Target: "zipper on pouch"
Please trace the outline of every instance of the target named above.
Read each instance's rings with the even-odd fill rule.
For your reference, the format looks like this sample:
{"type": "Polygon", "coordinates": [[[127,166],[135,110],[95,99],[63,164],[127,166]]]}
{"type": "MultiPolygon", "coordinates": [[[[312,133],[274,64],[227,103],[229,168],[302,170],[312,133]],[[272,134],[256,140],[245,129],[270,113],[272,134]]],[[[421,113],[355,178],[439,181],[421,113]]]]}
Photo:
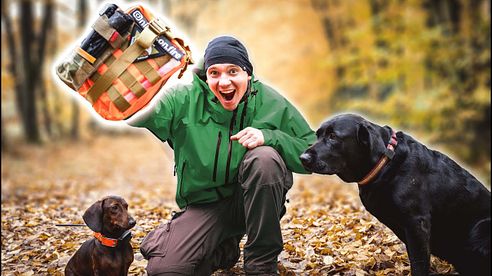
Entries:
{"type": "Polygon", "coordinates": [[[221,139],[222,135],[220,130],[218,133],[218,134],[216,150],[215,154],[214,165],[213,175],[212,179],[215,183],[216,179],[217,170],[218,162],[219,153],[220,151],[221,139]]]}

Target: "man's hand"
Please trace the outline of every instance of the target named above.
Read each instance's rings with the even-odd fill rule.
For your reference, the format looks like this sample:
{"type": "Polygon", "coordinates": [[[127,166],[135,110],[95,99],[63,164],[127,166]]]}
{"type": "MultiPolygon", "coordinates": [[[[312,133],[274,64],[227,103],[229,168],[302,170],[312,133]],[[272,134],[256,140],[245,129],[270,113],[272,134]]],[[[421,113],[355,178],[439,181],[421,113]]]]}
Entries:
{"type": "Polygon", "coordinates": [[[231,140],[238,140],[239,143],[243,146],[249,149],[252,149],[256,147],[261,146],[264,144],[264,138],[262,133],[261,130],[250,127],[248,127],[237,133],[237,134],[230,137],[231,140]]]}

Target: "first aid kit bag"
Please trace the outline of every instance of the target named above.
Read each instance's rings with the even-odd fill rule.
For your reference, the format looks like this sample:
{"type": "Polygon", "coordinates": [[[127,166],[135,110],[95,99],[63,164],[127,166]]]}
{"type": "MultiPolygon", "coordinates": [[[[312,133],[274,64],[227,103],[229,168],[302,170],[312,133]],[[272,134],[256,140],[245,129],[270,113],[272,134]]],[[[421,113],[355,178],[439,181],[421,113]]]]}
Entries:
{"type": "Polygon", "coordinates": [[[178,78],[182,76],[188,65],[193,63],[190,50],[183,40],[174,36],[163,20],[153,16],[147,9],[139,5],[124,11],[114,4],[107,4],[99,14],[90,31],[84,38],[78,47],[56,67],[56,74],[65,84],[89,101],[95,111],[104,119],[115,121],[127,119],[148,104],[153,97],[174,73],[180,70],[178,78]]]}

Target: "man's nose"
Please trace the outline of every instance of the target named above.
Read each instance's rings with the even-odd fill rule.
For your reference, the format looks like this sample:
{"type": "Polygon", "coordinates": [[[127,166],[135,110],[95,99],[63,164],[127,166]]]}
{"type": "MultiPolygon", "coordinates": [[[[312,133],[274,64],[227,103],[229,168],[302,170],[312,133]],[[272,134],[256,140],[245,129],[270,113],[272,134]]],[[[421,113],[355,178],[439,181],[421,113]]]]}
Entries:
{"type": "Polygon", "coordinates": [[[222,75],[219,80],[219,86],[227,86],[231,84],[231,82],[229,78],[229,77],[222,75]]]}

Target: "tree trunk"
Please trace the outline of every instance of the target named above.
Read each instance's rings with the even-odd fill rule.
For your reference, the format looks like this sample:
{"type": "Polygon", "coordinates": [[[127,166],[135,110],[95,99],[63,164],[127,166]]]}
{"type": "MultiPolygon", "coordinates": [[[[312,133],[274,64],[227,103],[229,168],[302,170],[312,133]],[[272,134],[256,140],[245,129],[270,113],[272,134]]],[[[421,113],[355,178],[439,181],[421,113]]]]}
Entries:
{"type": "MultiPolygon", "coordinates": [[[[79,121],[80,115],[80,111],[79,104],[77,100],[73,99],[72,102],[72,122],[71,135],[72,139],[77,140],[79,139],[79,132],[80,125],[79,121]]],[[[79,0],[78,3],[78,27],[79,31],[82,30],[86,21],[86,14],[87,9],[86,0],[79,0]]]]}
{"type": "MultiPolygon", "coordinates": [[[[53,101],[53,107],[52,109],[54,116],[52,116],[52,123],[53,127],[52,128],[56,136],[64,136],[64,130],[60,114],[62,114],[62,108],[63,104],[61,103],[60,96],[60,92],[57,87],[52,82],[48,82],[48,91],[52,91],[53,101]]],[[[52,23],[53,21],[51,32],[50,46],[48,48],[49,53],[51,57],[54,57],[57,52],[58,45],[57,41],[58,37],[57,22],[56,12],[54,12],[52,16],[53,16],[52,23]]],[[[55,3],[54,10],[56,10],[59,6],[55,3]]]]}
{"type": "Polygon", "coordinates": [[[22,51],[23,65],[21,77],[23,77],[21,84],[22,88],[21,91],[23,99],[23,108],[22,112],[24,129],[26,136],[26,140],[31,143],[40,143],[40,135],[37,120],[36,98],[35,89],[35,84],[33,81],[35,76],[34,72],[39,69],[33,62],[33,58],[32,56],[34,43],[33,42],[34,35],[33,30],[33,20],[32,1],[21,1],[20,5],[21,47],[22,51]]]}
{"type": "Polygon", "coordinates": [[[2,20],[4,24],[4,28],[6,33],[6,36],[10,59],[9,60],[8,68],[10,72],[13,79],[14,84],[15,96],[15,101],[18,115],[21,122],[22,126],[24,126],[24,117],[22,116],[23,104],[24,102],[22,90],[21,81],[18,79],[20,74],[19,69],[16,61],[18,60],[17,47],[15,42],[15,38],[13,32],[13,28],[11,19],[9,14],[7,10],[8,8],[7,1],[1,1],[1,8],[2,20]]]}
{"type": "Polygon", "coordinates": [[[3,117],[1,117],[1,147],[1,151],[2,153],[6,150],[7,146],[6,133],[5,133],[3,117]]]}
{"type": "MultiPolygon", "coordinates": [[[[45,83],[44,78],[43,72],[44,72],[43,68],[45,57],[45,52],[46,46],[48,39],[52,37],[51,31],[53,24],[52,25],[53,13],[54,5],[52,0],[48,0],[44,7],[42,27],[41,27],[39,44],[38,53],[38,65],[40,69],[37,74],[37,80],[39,80],[39,85],[38,87],[41,98],[41,106],[43,114],[44,120],[44,126],[47,133],[49,137],[52,137],[52,123],[51,115],[49,109],[45,83]]],[[[35,80],[34,83],[38,83],[35,80]]]]}
{"type": "Polygon", "coordinates": [[[45,130],[48,136],[48,137],[52,138],[53,136],[52,125],[52,121],[48,103],[46,88],[44,81],[41,81],[39,88],[39,90],[41,98],[41,107],[43,114],[44,119],[43,121],[45,130]]]}

